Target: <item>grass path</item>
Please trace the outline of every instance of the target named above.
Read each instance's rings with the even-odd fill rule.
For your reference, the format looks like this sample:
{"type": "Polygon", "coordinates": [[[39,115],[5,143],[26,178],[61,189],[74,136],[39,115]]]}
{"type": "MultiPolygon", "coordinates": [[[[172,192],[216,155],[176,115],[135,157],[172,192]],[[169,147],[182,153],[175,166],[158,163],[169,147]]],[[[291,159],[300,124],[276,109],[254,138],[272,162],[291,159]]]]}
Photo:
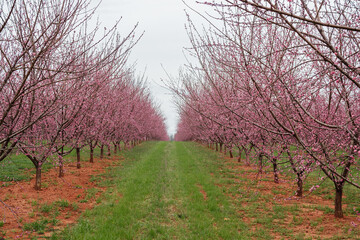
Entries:
{"type": "Polygon", "coordinates": [[[110,173],[115,180],[115,187],[111,188],[104,197],[103,203],[92,210],[86,212],[78,224],[71,229],[67,229],[59,238],[64,239],[249,239],[247,226],[242,222],[222,191],[214,184],[211,174],[217,166],[215,153],[202,151],[191,143],[173,142],[149,142],[138,146],[136,151],[130,151],[126,153],[126,160],[121,168],[113,168],[110,173]]]}

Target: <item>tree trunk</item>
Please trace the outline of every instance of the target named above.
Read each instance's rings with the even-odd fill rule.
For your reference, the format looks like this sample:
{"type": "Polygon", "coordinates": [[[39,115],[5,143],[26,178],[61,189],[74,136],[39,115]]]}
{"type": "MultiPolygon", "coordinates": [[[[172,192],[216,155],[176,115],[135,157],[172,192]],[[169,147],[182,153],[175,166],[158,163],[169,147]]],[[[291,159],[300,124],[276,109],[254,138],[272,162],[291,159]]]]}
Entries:
{"type": "Polygon", "coordinates": [[[237,159],[239,163],[241,162],[242,154],[242,148],[241,150],[238,146],[239,154],[238,159],[237,159]]]}
{"type": "Polygon", "coordinates": [[[231,150],[229,151],[230,157],[231,158],[233,158],[233,155],[231,150]]]}
{"type": "Polygon", "coordinates": [[[107,151],[107,156],[111,156],[111,149],[110,145],[111,144],[107,145],[108,153],[107,151]]]}
{"type": "Polygon", "coordinates": [[[94,163],[94,147],[90,146],[90,163],[94,163]]]}
{"type": "Polygon", "coordinates": [[[77,169],[80,169],[81,168],[80,157],[80,148],[77,147],[76,149],[77,161],[77,169]]]}
{"type": "Polygon", "coordinates": [[[62,162],[59,167],[59,176],[60,178],[64,177],[64,170],[62,162]]]}
{"type": "Polygon", "coordinates": [[[297,182],[297,187],[296,194],[294,194],[298,197],[303,197],[303,181],[301,177],[301,176],[298,175],[297,182]]]}
{"type": "Polygon", "coordinates": [[[36,173],[35,184],[34,186],[35,190],[41,190],[41,166],[36,166],[36,173]]]}
{"type": "Polygon", "coordinates": [[[336,192],[335,199],[335,210],[334,214],[336,218],[343,218],[342,203],[343,186],[343,185],[339,186],[336,186],[335,188],[336,192]]]}
{"type": "Polygon", "coordinates": [[[224,144],[220,143],[220,152],[222,152],[223,145],[224,144]]]}
{"type": "Polygon", "coordinates": [[[62,147],[61,150],[61,154],[59,156],[59,178],[65,177],[64,176],[64,168],[63,161],[64,151],[64,147],[62,147]]]}
{"type": "Polygon", "coordinates": [[[58,177],[60,178],[64,177],[64,171],[63,160],[61,156],[59,156],[59,173],[58,177]]]}
{"type": "Polygon", "coordinates": [[[278,169],[277,164],[277,160],[275,159],[274,158],[272,162],[273,164],[274,180],[275,183],[279,183],[278,169]]]}
{"type": "MultiPolygon", "coordinates": [[[[250,156],[249,152],[245,151],[246,159],[245,161],[247,166],[251,165],[250,164],[250,159],[249,161],[250,157],[249,154],[250,156]]],[[[261,165],[262,163],[262,159],[261,160],[261,165]]],[[[262,158],[262,156],[260,157],[262,158]]]]}
{"type": "Polygon", "coordinates": [[[218,148],[218,143],[215,143],[216,147],[216,151],[220,150],[218,148]]]}
{"type": "Polygon", "coordinates": [[[105,145],[101,144],[100,149],[100,159],[103,159],[104,155],[104,146],[105,145]]]}
{"type": "Polygon", "coordinates": [[[114,154],[117,154],[117,144],[116,143],[112,143],[114,144],[114,154]]]}

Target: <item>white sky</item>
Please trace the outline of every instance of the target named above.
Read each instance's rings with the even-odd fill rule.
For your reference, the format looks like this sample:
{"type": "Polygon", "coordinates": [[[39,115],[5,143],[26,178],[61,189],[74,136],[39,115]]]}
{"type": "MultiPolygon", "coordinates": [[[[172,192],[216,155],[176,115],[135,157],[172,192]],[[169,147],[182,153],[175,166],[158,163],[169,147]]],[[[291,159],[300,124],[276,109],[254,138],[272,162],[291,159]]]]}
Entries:
{"type": "MultiPolygon", "coordinates": [[[[130,31],[138,21],[139,23],[137,32],[139,36],[144,30],[145,33],[143,37],[133,50],[130,58],[130,62],[137,62],[137,68],[138,72],[143,72],[146,68],[146,73],[152,94],[156,102],[161,103],[161,110],[165,118],[169,134],[174,134],[176,131],[177,120],[178,118],[175,106],[173,105],[171,93],[166,89],[162,87],[161,79],[168,79],[161,65],[163,65],[167,73],[174,77],[178,76],[178,70],[186,61],[183,52],[183,47],[189,47],[190,43],[185,29],[186,17],[184,10],[186,7],[181,0],[102,0],[102,1],[96,13],[101,24],[101,26],[110,28],[119,19],[123,17],[118,27],[118,31],[124,34],[130,31]]],[[[187,2],[195,6],[195,1],[188,0],[187,2]]],[[[204,6],[197,6],[197,8],[204,8],[204,6]]],[[[94,0],[94,4],[100,2],[94,0]]]]}

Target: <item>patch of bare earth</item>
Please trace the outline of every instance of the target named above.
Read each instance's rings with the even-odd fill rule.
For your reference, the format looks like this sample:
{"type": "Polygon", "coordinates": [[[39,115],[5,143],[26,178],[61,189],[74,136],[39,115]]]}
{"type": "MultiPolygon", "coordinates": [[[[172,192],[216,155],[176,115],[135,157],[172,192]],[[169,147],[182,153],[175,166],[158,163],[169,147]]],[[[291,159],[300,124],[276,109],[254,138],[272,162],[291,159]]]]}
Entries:
{"type": "Polygon", "coordinates": [[[96,201],[105,190],[105,188],[98,187],[94,182],[90,181],[92,176],[103,173],[107,167],[114,165],[119,165],[119,160],[113,159],[95,159],[95,163],[82,162],[81,168],[77,169],[75,164],[69,164],[65,166],[65,175],[62,179],[58,177],[58,169],[54,168],[42,174],[42,190],[36,191],[34,188],[35,179],[34,178],[29,181],[12,182],[11,185],[4,187],[4,183],[0,182],[0,206],[1,206],[0,219],[4,224],[0,229],[0,238],[9,239],[29,239],[35,236],[39,238],[50,236],[53,231],[64,229],[68,225],[75,223],[84,210],[93,208],[96,204],[96,201]],[[32,232],[27,232],[22,229],[24,225],[30,223],[46,218],[52,219],[55,217],[57,221],[49,232],[40,233],[32,232]],[[41,208],[45,205],[50,205],[60,201],[70,203],[67,207],[59,207],[56,216],[52,216],[41,208]],[[95,190],[96,194],[90,198],[86,195],[89,189],[95,190]]]}
{"type": "Polygon", "coordinates": [[[207,200],[207,194],[203,188],[202,185],[198,184],[197,185],[198,187],[201,194],[202,194],[205,201],[207,200]]]}
{"type": "MultiPolygon", "coordinates": [[[[282,227],[292,231],[294,235],[303,234],[303,238],[319,238],[324,239],[333,237],[343,233],[345,228],[350,230],[348,231],[360,230],[360,224],[359,217],[353,216],[346,216],[341,219],[337,218],[331,213],[326,213],[322,209],[326,207],[334,209],[334,201],[325,199],[320,196],[304,192],[304,198],[299,198],[294,196],[296,185],[294,181],[283,175],[279,175],[280,182],[275,184],[273,174],[270,169],[258,175],[257,166],[248,166],[241,164],[236,164],[234,159],[226,158],[225,166],[231,171],[225,173],[232,175],[233,183],[222,184],[218,184],[219,187],[228,189],[235,184],[240,188],[243,194],[236,193],[228,194],[235,201],[241,198],[248,197],[247,194],[254,193],[260,195],[257,201],[265,203],[266,209],[257,209],[257,211],[263,211],[264,216],[274,213],[273,208],[275,206],[293,207],[297,211],[287,211],[285,219],[274,219],[273,224],[273,229],[277,228],[276,226],[282,227]],[[267,198],[262,198],[261,196],[267,196],[267,198]],[[246,181],[242,180],[246,177],[246,181]],[[271,200],[269,202],[269,195],[271,200]]],[[[250,224],[252,231],[256,231],[262,228],[261,224],[257,223],[253,217],[249,217],[245,210],[238,210],[239,214],[245,223],[250,224]]],[[[285,237],[276,231],[272,231],[274,239],[282,239],[285,237]]],[[[241,202],[243,207],[249,203],[241,202]]],[[[343,204],[343,210],[346,210],[346,204],[343,204]]]]}

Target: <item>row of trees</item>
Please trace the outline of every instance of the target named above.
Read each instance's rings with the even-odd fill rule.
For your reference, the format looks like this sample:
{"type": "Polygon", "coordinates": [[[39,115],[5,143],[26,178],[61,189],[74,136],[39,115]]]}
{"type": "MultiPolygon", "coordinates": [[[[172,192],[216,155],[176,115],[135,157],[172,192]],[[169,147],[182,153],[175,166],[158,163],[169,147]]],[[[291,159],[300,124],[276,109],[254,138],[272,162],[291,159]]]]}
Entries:
{"type": "Polygon", "coordinates": [[[91,29],[88,26],[95,10],[90,8],[88,0],[56,0],[52,1],[36,0],[5,0],[1,2],[0,25],[0,162],[10,154],[21,151],[36,167],[36,178],[35,189],[41,189],[41,167],[54,156],[59,167],[59,176],[63,176],[63,157],[75,148],[79,155],[81,147],[89,146],[91,154],[90,161],[93,161],[93,150],[97,146],[110,148],[110,142],[118,149],[120,142],[131,143],[152,139],[167,139],[166,128],[158,107],[154,105],[144,81],[142,77],[137,77],[134,72],[134,67],[128,64],[128,57],[131,50],[142,36],[135,36],[136,25],[124,38],[117,33],[117,24],[111,29],[99,30],[99,25],[91,29]]]}
{"type": "Polygon", "coordinates": [[[246,155],[245,162],[257,161],[260,172],[266,160],[273,167],[274,181],[278,183],[279,177],[280,165],[289,167],[296,177],[297,187],[296,196],[303,196],[303,183],[309,173],[320,168],[325,178],[333,182],[335,190],[335,217],[343,217],[342,204],[343,188],[346,182],[360,189],[359,167],[360,147],[360,46],[359,41],[360,27],[359,2],[338,0],[299,0],[287,1],[263,0],[227,0],[202,3],[211,6],[215,14],[204,17],[211,24],[210,28],[199,31],[189,17],[188,33],[192,46],[190,53],[198,58],[199,65],[195,66],[190,64],[179,76],[180,81],[170,86],[179,99],[180,119],[176,140],[194,140],[230,149],[237,148],[246,155]]]}

